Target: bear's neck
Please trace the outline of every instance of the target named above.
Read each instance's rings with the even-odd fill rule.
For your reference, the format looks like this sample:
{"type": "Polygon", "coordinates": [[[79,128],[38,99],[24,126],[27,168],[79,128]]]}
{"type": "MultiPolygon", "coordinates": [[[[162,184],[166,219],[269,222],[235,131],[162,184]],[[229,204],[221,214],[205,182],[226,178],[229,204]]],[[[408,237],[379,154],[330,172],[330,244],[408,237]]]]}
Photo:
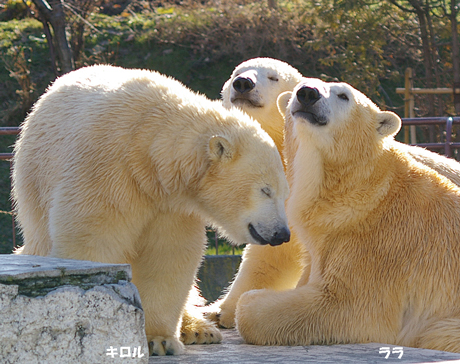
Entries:
{"type": "Polygon", "coordinates": [[[158,121],[147,116],[133,132],[131,140],[131,148],[129,165],[134,177],[143,191],[152,197],[157,198],[158,196],[169,197],[179,196],[182,201],[184,192],[193,195],[193,188],[205,173],[207,167],[206,148],[207,144],[206,135],[210,134],[208,122],[199,123],[191,117],[179,113],[159,116],[158,121]],[[169,122],[170,118],[175,120],[175,123],[169,122]],[[146,139],[145,135],[153,136],[146,139]]]}
{"type": "Polygon", "coordinates": [[[287,207],[289,218],[297,221],[300,226],[319,224],[329,224],[333,227],[338,227],[341,223],[348,222],[352,219],[359,220],[380,203],[389,191],[391,183],[393,167],[388,162],[389,158],[385,158],[386,151],[368,153],[364,159],[359,157],[339,161],[328,158],[319,150],[310,144],[300,141],[293,159],[288,177],[293,198],[288,200],[287,207]]]}

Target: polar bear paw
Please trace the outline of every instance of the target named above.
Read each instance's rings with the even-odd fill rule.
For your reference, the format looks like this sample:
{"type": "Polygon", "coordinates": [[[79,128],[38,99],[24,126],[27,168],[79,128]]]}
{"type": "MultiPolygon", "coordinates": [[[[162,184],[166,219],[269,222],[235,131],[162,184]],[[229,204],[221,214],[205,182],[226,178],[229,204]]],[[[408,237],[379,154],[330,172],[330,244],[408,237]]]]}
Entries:
{"type": "Polygon", "coordinates": [[[218,324],[218,326],[227,329],[231,329],[235,327],[235,307],[228,309],[222,308],[215,310],[211,310],[208,312],[204,312],[205,318],[218,324]]]}
{"type": "Polygon", "coordinates": [[[202,318],[188,317],[186,321],[185,318],[181,329],[181,340],[184,344],[188,345],[193,344],[211,344],[220,343],[222,340],[222,335],[217,327],[211,322],[202,318]]]}
{"type": "Polygon", "coordinates": [[[168,337],[158,336],[151,336],[147,336],[149,351],[149,355],[152,356],[177,355],[184,353],[184,346],[177,338],[172,336],[168,337]]]}

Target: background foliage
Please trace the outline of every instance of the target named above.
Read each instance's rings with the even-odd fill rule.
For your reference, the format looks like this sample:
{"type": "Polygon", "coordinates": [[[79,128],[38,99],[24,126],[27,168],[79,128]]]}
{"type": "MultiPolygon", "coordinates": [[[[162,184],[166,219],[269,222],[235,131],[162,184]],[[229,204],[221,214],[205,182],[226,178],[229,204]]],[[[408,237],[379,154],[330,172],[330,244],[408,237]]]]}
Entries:
{"type": "MultiPolygon", "coordinates": [[[[404,70],[411,66],[415,71],[415,87],[426,87],[426,72],[418,15],[401,9],[389,1],[309,0],[277,1],[275,8],[264,1],[235,0],[185,1],[95,1],[73,0],[64,2],[69,36],[77,68],[97,63],[108,63],[121,66],[152,69],[175,77],[193,89],[214,99],[219,98],[221,88],[235,66],[246,59],[263,56],[281,59],[291,64],[306,76],[348,82],[368,95],[382,108],[392,110],[403,116],[403,98],[395,93],[396,87],[404,87],[404,70]]],[[[37,10],[30,1],[8,0],[0,3],[0,126],[18,126],[33,103],[56,77],[41,21],[36,20],[37,10]]],[[[452,33],[449,20],[436,5],[443,2],[428,0],[424,1],[432,17],[433,45],[431,49],[437,68],[438,76],[431,87],[450,87],[453,83],[451,48],[452,33]]],[[[421,96],[416,98],[416,115],[425,117],[430,109],[437,115],[453,115],[450,95],[433,98],[435,107],[427,108],[427,100],[421,96]]],[[[9,210],[8,163],[0,162],[0,210],[9,210]]],[[[1,226],[11,227],[10,216],[0,215],[0,253],[3,246],[11,247],[11,233],[1,226]]],[[[10,151],[14,138],[0,136],[0,152],[10,151]]]]}

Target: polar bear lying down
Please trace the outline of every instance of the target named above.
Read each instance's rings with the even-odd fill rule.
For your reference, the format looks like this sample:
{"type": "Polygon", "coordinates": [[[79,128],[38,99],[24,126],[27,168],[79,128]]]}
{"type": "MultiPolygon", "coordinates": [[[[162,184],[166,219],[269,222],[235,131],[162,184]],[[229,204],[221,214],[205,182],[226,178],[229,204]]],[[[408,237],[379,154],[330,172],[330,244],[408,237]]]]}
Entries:
{"type": "MultiPolygon", "coordinates": [[[[208,317],[219,323],[220,326],[229,328],[235,326],[235,311],[237,303],[241,295],[249,290],[266,288],[278,290],[292,289],[296,286],[303,271],[302,282],[308,280],[308,271],[310,264],[308,253],[296,237],[295,232],[291,231],[291,240],[289,244],[285,244],[275,247],[255,245],[249,245],[245,248],[241,265],[237,274],[227,293],[220,299],[208,307],[208,317]]],[[[222,92],[223,105],[228,108],[236,106],[258,121],[262,127],[273,139],[279,151],[283,154],[284,138],[284,118],[277,110],[277,99],[280,94],[286,91],[292,91],[302,77],[298,70],[286,63],[279,60],[268,58],[255,58],[244,62],[237,66],[223,87],[222,92]]],[[[398,148],[408,153],[417,161],[435,170],[449,179],[456,184],[460,186],[460,163],[454,160],[422,148],[398,143],[398,148]]]]}
{"type": "Polygon", "coordinates": [[[460,352],[460,202],[460,189],[448,179],[417,161],[392,138],[402,123],[395,113],[381,111],[363,94],[344,83],[328,83],[315,79],[304,79],[292,92],[279,96],[280,109],[285,113],[287,173],[291,192],[287,202],[287,213],[291,227],[311,255],[311,274],[294,289],[282,292],[264,289],[247,292],[239,299],[236,315],[237,327],[246,342],[267,345],[299,345],[376,342],[456,352],[460,352]]]}
{"type": "Polygon", "coordinates": [[[184,350],[179,337],[186,343],[212,343],[221,341],[221,334],[213,324],[199,316],[192,316],[184,307],[206,245],[205,224],[211,220],[231,241],[278,245],[290,239],[284,207],[288,189],[281,159],[272,139],[249,116],[235,109],[227,110],[217,101],[211,101],[191,91],[177,81],[154,72],[106,66],[93,66],[74,71],[58,79],[37,102],[22,126],[21,134],[14,151],[13,196],[25,243],[20,253],[113,263],[131,263],[133,273],[133,282],[139,290],[145,315],[146,330],[152,353],[157,355],[178,354],[184,350]]]}

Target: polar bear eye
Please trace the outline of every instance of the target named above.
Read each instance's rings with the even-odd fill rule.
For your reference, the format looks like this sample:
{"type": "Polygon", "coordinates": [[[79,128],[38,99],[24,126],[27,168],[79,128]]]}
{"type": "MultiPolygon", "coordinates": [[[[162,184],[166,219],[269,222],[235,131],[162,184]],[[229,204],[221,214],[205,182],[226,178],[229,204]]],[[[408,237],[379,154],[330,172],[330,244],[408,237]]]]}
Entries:
{"type": "Polygon", "coordinates": [[[278,78],[274,76],[269,76],[268,78],[269,80],[277,82],[278,80],[278,78]]]}
{"type": "Polygon", "coordinates": [[[271,198],[272,196],[272,192],[270,188],[269,187],[265,187],[261,189],[262,193],[271,198]]]}
{"type": "Polygon", "coordinates": [[[337,96],[341,99],[346,101],[350,101],[349,100],[348,96],[344,93],[339,94],[337,96]]]}

